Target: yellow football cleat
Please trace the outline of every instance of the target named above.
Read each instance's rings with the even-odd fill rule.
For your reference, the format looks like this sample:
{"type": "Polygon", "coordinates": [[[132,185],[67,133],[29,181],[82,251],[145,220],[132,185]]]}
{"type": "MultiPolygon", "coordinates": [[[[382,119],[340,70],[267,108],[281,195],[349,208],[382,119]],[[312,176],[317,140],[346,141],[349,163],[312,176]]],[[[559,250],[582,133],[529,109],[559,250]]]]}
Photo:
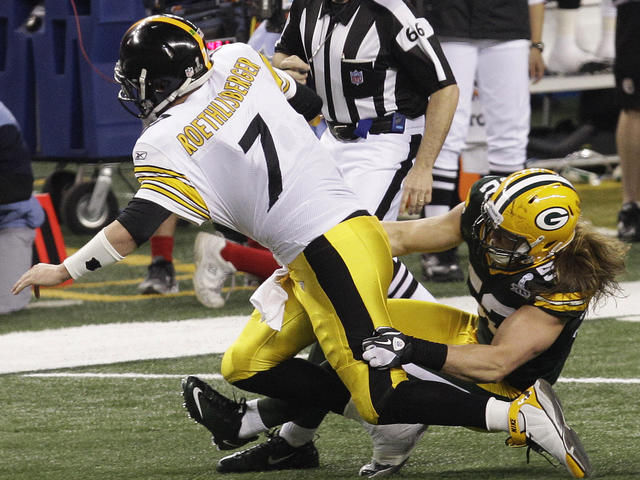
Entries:
{"type": "Polygon", "coordinates": [[[509,430],[511,435],[507,440],[507,445],[516,447],[521,446],[528,446],[537,451],[544,450],[562,463],[574,478],[583,478],[589,476],[591,472],[591,464],[584,448],[576,432],[566,425],[560,401],[549,383],[542,379],[538,379],[533,386],[524,391],[521,395],[511,402],[509,413],[509,430]],[[521,426],[519,420],[524,420],[521,426]]]}

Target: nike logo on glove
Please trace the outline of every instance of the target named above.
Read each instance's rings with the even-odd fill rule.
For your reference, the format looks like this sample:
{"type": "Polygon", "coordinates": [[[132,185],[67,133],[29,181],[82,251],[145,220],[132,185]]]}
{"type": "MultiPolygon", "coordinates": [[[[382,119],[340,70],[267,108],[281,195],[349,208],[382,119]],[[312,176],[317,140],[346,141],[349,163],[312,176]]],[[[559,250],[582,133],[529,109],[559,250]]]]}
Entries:
{"type": "Polygon", "coordinates": [[[192,392],[193,397],[195,401],[196,406],[199,412],[201,419],[203,418],[203,413],[200,404],[199,398],[199,394],[204,392],[198,387],[195,387],[192,392]]]}
{"type": "Polygon", "coordinates": [[[267,459],[267,463],[270,465],[275,465],[280,463],[290,458],[295,455],[295,452],[290,454],[283,457],[278,458],[274,458],[270,455],[267,459]]]}

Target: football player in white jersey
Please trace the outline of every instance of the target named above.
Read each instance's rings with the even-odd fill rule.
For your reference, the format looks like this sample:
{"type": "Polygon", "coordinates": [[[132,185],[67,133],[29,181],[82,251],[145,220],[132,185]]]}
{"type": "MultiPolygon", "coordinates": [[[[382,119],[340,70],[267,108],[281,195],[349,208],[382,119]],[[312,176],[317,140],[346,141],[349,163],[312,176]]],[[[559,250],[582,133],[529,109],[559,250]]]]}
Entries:
{"type": "MultiPolygon", "coordinates": [[[[140,188],[120,216],[60,265],[37,264],[21,277],[11,290],[16,294],[28,286],[55,285],[119,261],[143,243],[171,213],[199,225],[211,219],[254,239],[268,248],[285,268],[277,282],[270,282],[265,298],[281,297],[280,308],[254,312],[241,338],[223,359],[222,372],[228,380],[246,390],[359,417],[372,424],[407,423],[458,425],[488,429],[488,418],[501,418],[496,428],[508,431],[510,423],[518,425],[518,441],[532,441],[566,464],[577,443],[564,444],[557,414],[561,407],[550,390],[532,387],[532,392],[548,401],[547,409],[537,401],[505,402],[465,392],[449,384],[409,379],[402,368],[375,370],[362,359],[362,342],[378,327],[394,327],[385,298],[392,275],[391,244],[378,219],[364,210],[326,151],[304,121],[315,116],[320,107],[317,97],[245,44],[225,45],[208,56],[201,34],[193,24],[177,17],[164,15],[145,18],[131,26],[123,37],[114,75],[121,86],[119,99],[141,118],[155,119],[144,131],[134,147],[133,159],[140,188]],[[325,353],[331,370],[294,357],[298,351],[317,340],[325,353]]],[[[189,401],[208,409],[217,407],[207,391],[193,387],[189,401]]],[[[436,347],[428,366],[439,370],[446,358],[446,349],[436,347]]]]}

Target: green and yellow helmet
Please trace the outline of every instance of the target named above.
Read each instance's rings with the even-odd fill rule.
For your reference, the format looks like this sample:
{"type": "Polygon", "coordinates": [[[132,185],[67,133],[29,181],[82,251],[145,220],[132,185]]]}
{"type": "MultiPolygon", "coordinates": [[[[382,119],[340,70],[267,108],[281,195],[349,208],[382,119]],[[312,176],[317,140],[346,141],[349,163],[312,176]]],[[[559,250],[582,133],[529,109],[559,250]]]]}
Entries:
{"type": "Polygon", "coordinates": [[[515,172],[503,180],[495,192],[484,201],[481,215],[476,224],[474,231],[479,238],[488,266],[494,270],[512,272],[540,264],[568,245],[575,237],[575,229],[580,213],[580,199],[572,184],[567,180],[553,171],[545,169],[532,168],[515,172]]]}

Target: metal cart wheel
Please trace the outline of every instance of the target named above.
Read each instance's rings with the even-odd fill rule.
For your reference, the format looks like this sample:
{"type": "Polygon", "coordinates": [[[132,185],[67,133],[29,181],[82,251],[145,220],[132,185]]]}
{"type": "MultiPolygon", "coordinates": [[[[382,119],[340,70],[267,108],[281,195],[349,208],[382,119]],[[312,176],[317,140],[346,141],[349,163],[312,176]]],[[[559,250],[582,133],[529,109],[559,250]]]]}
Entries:
{"type": "Polygon", "coordinates": [[[73,232],[79,234],[94,234],[113,221],[117,217],[119,209],[117,199],[111,190],[107,190],[103,200],[95,201],[94,189],[96,188],[96,182],[86,182],[73,185],[66,193],[63,198],[61,208],[62,217],[65,225],[73,232]]]}

